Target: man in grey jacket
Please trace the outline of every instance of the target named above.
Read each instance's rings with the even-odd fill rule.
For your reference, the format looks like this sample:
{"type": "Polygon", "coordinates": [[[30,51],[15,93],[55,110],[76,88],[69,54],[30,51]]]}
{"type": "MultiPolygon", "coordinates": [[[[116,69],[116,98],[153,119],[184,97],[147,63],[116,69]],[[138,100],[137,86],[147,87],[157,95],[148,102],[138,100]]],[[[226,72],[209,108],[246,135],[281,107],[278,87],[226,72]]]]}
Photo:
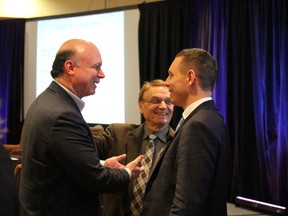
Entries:
{"type": "MultiPolygon", "coordinates": [[[[166,147],[168,142],[174,134],[174,130],[169,125],[171,119],[173,114],[174,106],[171,101],[170,94],[163,80],[158,79],[144,83],[139,93],[138,103],[139,109],[145,120],[142,124],[138,125],[134,124],[119,124],[114,123],[109,125],[106,130],[101,133],[98,125],[91,129],[98,129],[95,133],[95,138],[101,157],[104,159],[113,155],[124,154],[128,155],[122,163],[125,165],[141,154],[145,155],[149,141],[149,135],[153,134],[157,137],[154,141],[155,148],[153,153],[152,164],[149,170],[150,174],[156,165],[157,165],[159,157],[166,147]]],[[[137,181],[141,176],[136,180],[134,180],[126,192],[117,194],[103,194],[103,216],[109,216],[118,215],[116,216],[132,215],[136,216],[141,213],[141,200],[144,198],[135,199],[135,189],[139,184],[137,181]],[[135,206],[139,206],[140,207],[136,209],[135,206]]],[[[143,189],[145,191],[145,185],[143,189]]]]}

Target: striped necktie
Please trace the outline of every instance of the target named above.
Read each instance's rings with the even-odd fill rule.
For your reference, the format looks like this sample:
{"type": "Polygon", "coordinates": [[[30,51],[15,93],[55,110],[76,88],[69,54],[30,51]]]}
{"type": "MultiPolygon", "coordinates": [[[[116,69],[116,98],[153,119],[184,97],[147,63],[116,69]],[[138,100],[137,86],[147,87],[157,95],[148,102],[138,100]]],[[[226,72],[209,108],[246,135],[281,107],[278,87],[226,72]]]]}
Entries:
{"type": "Polygon", "coordinates": [[[142,199],[143,199],[150,171],[151,165],[152,165],[154,149],[155,149],[154,141],[157,137],[156,135],[152,134],[150,135],[149,136],[149,142],[147,146],[146,147],[146,152],[142,161],[141,164],[145,169],[136,180],[136,182],[133,188],[133,198],[131,204],[131,209],[133,216],[137,216],[141,214],[143,206],[142,199]]]}

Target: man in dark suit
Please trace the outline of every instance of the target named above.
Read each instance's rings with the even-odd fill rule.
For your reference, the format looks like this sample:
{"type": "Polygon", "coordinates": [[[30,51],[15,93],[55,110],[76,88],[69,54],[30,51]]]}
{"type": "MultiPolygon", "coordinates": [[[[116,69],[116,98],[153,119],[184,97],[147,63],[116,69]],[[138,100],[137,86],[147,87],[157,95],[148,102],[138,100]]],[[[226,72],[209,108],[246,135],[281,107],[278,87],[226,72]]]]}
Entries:
{"type": "Polygon", "coordinates": [[[216,61],[209,53],[202,49],[185,49],[177,54],[169,69],[169,75],[165,82],[170,92],[173,104],[182,107],[184,111],[182,115],[184,120],[179,128],[177,128],[174,136],[168,146],[164,151],[147,184],[144,200],[143,216],[167,215],[188,216],[222,216],[227,215],[226,202],[227,191],[229,183],[230,150],[228,133],[222,117],[218,111],[211,97],[217,74],[217,65],[216,61]]]}
{"type": "Polygon", "coordinates": [[[102,60],[98,48],[91,42],[78,39],[73,39],[65,42],[60,48],[53,64],[51,74],[54,79],[50,85],[33,103],[29,109],[24,124],[22,143],[23,147],[22,158],[22,173],[20,187],[20,201],[21,215],[69,215],[94,216],[99,214],[99,192],[116,192],[125,191],[131,179],[135,179],[144,169],[136,166],[144,156],[140,156],[124,167],[118,162],[124,159],[125,155],[112,157],[101,164],[99,158],[91,131],[81,114],[84,103],[81,98],[95,93],[96,86],[105,75],[101,68],[102,60]]]}
{"type": "MultiPolygon", "coordinates": [[[[174,131],[169,125],[173,112],[174,107],[171,101],[170,94],[163,80],[156,79],[150,82],[145,82],[139,93],[138,104],[140,111],[146,121],[142,125],[128,124],[111,124],[107,127],[106,131],[94,136],[98,147],[103,159],[110,157],[113,155],[126,154],[127,156],[123,163],[125,165],[141,154],[145,154],[148,141],[147,141],[150,134],[155,134],[158,138],[154,141],[155,145],[155,149],[153,158],[152,166],[149,171],[153,170],[157,163],[161,152],[165,149],[167,141],[171,138],[174,133],[174,131]]],[[[138,183],[134,182],[130,185],[130,190],[120,194],[103,194],[103,216],[112,216],[131,215],[131,201],[134,197],[132,193],[134,185],[138,183]]],[[[99,133],[99,129],[95,132],[99,133]]]]}

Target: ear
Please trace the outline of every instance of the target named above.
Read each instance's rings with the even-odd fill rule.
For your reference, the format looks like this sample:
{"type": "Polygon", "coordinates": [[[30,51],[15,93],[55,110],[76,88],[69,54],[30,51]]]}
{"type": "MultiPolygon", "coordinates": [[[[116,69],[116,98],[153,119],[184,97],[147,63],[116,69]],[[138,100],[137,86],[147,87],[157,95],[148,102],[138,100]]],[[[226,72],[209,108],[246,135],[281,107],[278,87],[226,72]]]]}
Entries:
{"type": "Polygon", "coordinates": [[[188,85],[193,85],[193,84],[196,80],[196,75],[194,70],[190,69],[189,72],[188,70],[186,76],[187,74],[187,81],[188,85]]]}
{"type": "Polygon", "coordinates": [[[142,109],[143,105],[143,102],[139,101],[138,104],[139,109],[141,114],[143,113],[142,109]]]}
{"type": "Polygon", "coordinates": [[[73,75],[74,73],[74,69],[76,65],[72,60],[67,60],[64,64],[65,72],[69,74],[67,75],[73,75]]]}

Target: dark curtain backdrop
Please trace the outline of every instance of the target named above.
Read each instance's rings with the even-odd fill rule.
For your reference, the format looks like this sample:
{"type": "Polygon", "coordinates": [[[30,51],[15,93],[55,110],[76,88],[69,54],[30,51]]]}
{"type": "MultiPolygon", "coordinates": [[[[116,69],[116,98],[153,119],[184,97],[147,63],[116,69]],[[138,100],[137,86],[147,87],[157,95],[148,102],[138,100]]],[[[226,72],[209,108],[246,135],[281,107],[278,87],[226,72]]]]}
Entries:
{"type": "MultiPolygon", "coordinates": [[[[287,18],[288,4],[286,0],[204,0],[198,1],[173,0],[162,2],[158,2],[139,5],[140,13],[139,35],[140,65],[140,84],[147,80],[158,78],[166,79],[168,69],[177,52],[184,48],[191,47],[200,47],[206,49],[217,59],[219,68],[219,76],[213,94],[214,99],[225,119],[230,135],[233,152],[233,176],[230,189],[229,201],[233,202],[237,195],[279,205],[288,206],[288,112],[287,107],[288,95],[288,22],[287,18]]],[[[177,109],[171,124],[174,128],[176,122],[180,119],[181,111],[177,109]]]]}
{"type": "Polygon", "coordinates": [[[8,129],[8,133],[4,133],[4,136],[2,142],[7,143],[15,144],[19,143],[23,120],[22,121],[23,85],[24,46],[25,26],[25,20],[21,19],[17,19],[15,20],[4,20],[0,21],[0,98],[1,102],[0,107],[0,119],[4,120],[0,123],[0,128],[4,129],[4,128],[8,129]]]}
{"type": "MultiPolygon", "coordinates": [[[[175,53],[179,52],[182,48],[188,46],[188,19],[187,14],[183,13],[185,9],[184,4],[182,4],[171,2],[168,5],[166,1],[149,4],[146,3],[139,5],[140,14],[139,29],[139,46],[140,84],[141,87],[145,81],[150,81],[153,79],[161,79],[165,80],[167,76],[167,72],[172,61],[174,59],[175,53]],[[169,12],[173,11],[173,13],[169,12]]],[[[175,107],[174,115],[170,125],[175,129],[178,121],[181,117],[182,109],[178,107],[175,107]]]]}

